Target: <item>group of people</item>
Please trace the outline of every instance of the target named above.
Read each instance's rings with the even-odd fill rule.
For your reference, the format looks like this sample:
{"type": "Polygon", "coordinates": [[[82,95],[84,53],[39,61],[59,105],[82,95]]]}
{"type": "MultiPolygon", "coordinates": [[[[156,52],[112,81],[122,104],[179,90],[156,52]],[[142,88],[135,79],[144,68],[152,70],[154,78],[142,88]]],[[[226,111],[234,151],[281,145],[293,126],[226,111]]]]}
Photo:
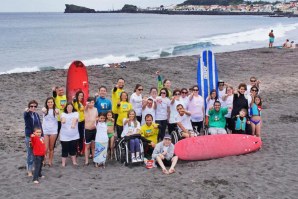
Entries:
{"type": "Polygon", "coordinates": [[[171,89],[171,81],[163,78],[157,70],[157,87],[151,87],[148,97],[143,94],[143,88],[142,84],[136,84],[134,91],[130,96],[124,89],[125,80],[120,77],[111,92],[111,100],[107,98],[107,87],[101,86],[94,97],[88,97],[86,101],[83,91],[78,91],[72,99],[67,99],[63,87],[53,87],[53,96],[47,98],[42,109],[42,121],[36,111],[38,104],[35,100],[30,101],[24,113],[25,127],[25,140],[27,148],[27,167],[28,175],[33,177],[34,183],[39,183],[39,178],[42,177],[41,170],[43,165],[52,166],[56,141],[59,137],[62,150],[62,167],[66,166],[68,156],[70,156],[73,165],[77,166],[77,156],[85,154],[85,166],[89,165],[90,155],[96,167],[105,166],[106,158],[113,159],[115,139],[125,139],[129,142],[132,163],[143,161],[140,156],[140,139],[146,144],[146,152],[148,156],[155,160],[165,174],[175,173],[175,166],[178,160],[174,153],[174,146],[171,142],[172,138],[171,133],[176,130],[182,138],[199,136],[204,126],[208,128],[208,134],[240,133],[261,136],[261,113],[262,99],[258,94],[260,90],[260,81],[251,76],[249,85],[242,83],[234,90],[232,86],[222,81],[218,82],[218,90],[212,90],[206,99],[199,95],[199,86],[195,85],[190,88],[171,89]],[[32,171],[34,163],[35,170],[33,175],[32,171]],[[165,166],[171,166],[168,171],[165,166]]]}
{"type": "MultiPolygon", "coordinates": [[[[291,41],[288,39],[286,39],[286,40],[281,47],[284,48],[289,48],[293,49],[296,48],[296,43],[295,45],[294,41],[289,42],[291,41]]],[[[272,29],[271,32],[270,30],[268,37],[269,35],[269,48],[273,48],[273,44],[275,39],[275,37],[272,29]]]]}

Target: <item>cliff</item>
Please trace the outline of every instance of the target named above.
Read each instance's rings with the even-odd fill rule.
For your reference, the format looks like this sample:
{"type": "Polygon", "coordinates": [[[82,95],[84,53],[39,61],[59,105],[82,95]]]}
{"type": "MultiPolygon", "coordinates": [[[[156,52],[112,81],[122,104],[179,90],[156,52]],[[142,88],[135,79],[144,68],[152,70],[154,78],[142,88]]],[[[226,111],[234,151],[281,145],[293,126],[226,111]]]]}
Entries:
{"type": "Polygon", "coordinates": [[[97,12],[93,9],[91,9],[84,7],[78,6],[70,4],[65,4],[66,7],[64,13],[95,13],[97,12]]]}

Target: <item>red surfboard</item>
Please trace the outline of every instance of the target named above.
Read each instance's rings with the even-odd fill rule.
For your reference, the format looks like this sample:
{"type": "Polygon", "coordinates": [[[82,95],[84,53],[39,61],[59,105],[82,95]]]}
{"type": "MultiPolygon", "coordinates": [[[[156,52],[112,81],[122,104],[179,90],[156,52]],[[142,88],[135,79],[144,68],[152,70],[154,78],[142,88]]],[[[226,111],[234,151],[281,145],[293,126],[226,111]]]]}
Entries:
{"type": "Polygon", "coordinates": [[[175,148],[175,153],[180,159],[185,160],[206,160],[225,157],[227,156],[240,155],[250,153],[258,150],[261,148],[262,142],[260,138],[254,136],[237,134],[225,134],[221,135],[215,135],[201,136],[184,139],[176,143],[175,148]]]}
{"type": "Polygon", "coordinates": [[[87,70],[84,64],[80,61],[73,61],[68,70],[67,81],[66,87],[67,99],[71,102],[75,96],[76,92],[80,90],[83,91],[84,95],[84,106],[89,95],[89,87],[87,70]]]}

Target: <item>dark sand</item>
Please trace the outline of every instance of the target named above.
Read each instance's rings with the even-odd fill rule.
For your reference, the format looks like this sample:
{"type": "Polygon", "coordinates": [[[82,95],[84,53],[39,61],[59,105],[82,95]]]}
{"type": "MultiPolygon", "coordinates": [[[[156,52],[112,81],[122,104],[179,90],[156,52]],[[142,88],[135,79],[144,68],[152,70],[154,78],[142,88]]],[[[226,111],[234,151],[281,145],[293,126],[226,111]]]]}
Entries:
{"type": "MultiPolygon", "coordinates": [[[[187,162],[179,162],[175,174],[168,176],[163,175],[159,169],[148,170],[143,167],[128,168],[115,161],[107,162],[106,170],[97,169],[92,166],[75,168],[70,165],[70,159],[68,166],[64,169],[60,167],[60,146],[55,150],[55,165],[51,168],[45,167],[43,174],[47,177],[38,185],[34,185],[31,178],[26,177],[23,111],[29,100],[36,99],[40,104],[38,108],[39,114],[47,96],[51,96],[51,88],[55,85],[65,85],[67,70],[62,70],[15,74],[0,75],[1,104],[0,115],[1,132],[0,149],[0,188],[0,198],[128,198],[232,198],[271,199],[298,198],[298,149],[297,145],[298,113],[297,99],[298,95],[298,49],[255,49],[216,54],[220,78],[235,86],[242,82],[248,82],[250,76],[257,76],[261,81],[261,95],[264,100],[262,138],[263,136],[263,146],[260,151],[246,155],[229,157],[207,161],[187,162]]],[[[146,94],[151,86],[155,86],[156,82],[154,73],[158,69],[162,71],[163,75],[171,80],[173,88],[189,87],[196,83],[196,71],[198,56],[178,57],[127,63],[127,69],[88,67],[92,95],[96,92],[99,85],[106,85],[110,91],[118,77],[124,77],[126,81],[125,90],[131,94],[136,83],[143,84],[146,94]]],[[[83,158],[79,158],[79,164],[83,165],[83,158]]]]}

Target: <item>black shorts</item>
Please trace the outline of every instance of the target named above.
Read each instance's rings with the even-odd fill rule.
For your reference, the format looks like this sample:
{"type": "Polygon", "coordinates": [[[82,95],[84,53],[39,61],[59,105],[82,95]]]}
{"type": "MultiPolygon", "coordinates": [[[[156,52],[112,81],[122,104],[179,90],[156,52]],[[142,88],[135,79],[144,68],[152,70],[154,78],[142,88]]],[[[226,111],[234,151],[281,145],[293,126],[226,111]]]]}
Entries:
{"type": "Polygon", "coordinates": [[[85,144],[89,144],[92,142],[90,141],[95,141],[96,133],[96,129],[91,130],[85,129],[85,144]]]}
{"type": "MultiPolygon", "coordinates": [[[[172,163],[171,159],[172,161],[172,157],[170,160],[165,159],[161,161],[163,162],[164,166],[169,167],[170,167],[172,163]]],[[[156,160],[156,164],[159,166],[160,166],[157,161],[156,160]]]]}
{"type": "Polygon", "coordinates": [[[74,156],[75,156],[77,151],[77,140],[74,140],[70,141],[61,141],[62,151],[62,157],[66,157],[65,158],[69,156],[67,155],[74,156]]]}

